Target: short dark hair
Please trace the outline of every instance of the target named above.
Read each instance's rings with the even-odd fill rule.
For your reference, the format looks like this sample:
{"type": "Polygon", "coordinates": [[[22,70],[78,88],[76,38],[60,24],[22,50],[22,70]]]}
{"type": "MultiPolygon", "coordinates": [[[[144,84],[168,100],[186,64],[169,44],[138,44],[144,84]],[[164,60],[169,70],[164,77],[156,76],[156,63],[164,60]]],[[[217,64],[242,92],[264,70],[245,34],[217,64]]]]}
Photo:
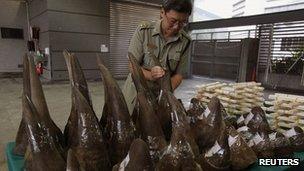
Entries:
{"type": "Polygon", "coordinates": [[[192,4],[191,0],[163,0],[163,2],[162,6],[165,12],[167,12],[171,10],[174,10],[181,13],[186,13],[190,15],[191,15],[192,11],[192,4]]]}

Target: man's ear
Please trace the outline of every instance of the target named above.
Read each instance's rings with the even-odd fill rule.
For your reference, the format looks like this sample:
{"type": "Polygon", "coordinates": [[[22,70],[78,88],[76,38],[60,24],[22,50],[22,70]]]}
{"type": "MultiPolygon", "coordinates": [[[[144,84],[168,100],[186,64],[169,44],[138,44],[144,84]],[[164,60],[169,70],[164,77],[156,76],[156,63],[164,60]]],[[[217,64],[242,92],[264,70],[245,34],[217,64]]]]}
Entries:
{"type": "Polygon", "coordinates": [[[164,8],[161,8],[160,16],[162,18],[160,19],[164,18],[165,12],[164,8]]]}

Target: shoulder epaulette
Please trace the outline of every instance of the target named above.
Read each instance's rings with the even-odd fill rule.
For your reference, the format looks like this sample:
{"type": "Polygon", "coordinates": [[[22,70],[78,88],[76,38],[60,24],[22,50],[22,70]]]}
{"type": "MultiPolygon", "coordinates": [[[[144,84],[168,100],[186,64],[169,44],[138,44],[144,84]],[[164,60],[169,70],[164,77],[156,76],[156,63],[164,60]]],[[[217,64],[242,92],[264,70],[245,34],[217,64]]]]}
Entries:
{"type": "Polygon", "coordinates": [[[183,30],[181,30],[181,34],[182,34],[184,38],[191,40],[191,37],[188,35],[190,34],[188,34],[183,30]]]}
{"type": "Polygon", "coordinates": [[[153,27],[151,22],[146,21],[142,21],[139,25],[139,28],[142,29],[152,28],[153,27]]]}

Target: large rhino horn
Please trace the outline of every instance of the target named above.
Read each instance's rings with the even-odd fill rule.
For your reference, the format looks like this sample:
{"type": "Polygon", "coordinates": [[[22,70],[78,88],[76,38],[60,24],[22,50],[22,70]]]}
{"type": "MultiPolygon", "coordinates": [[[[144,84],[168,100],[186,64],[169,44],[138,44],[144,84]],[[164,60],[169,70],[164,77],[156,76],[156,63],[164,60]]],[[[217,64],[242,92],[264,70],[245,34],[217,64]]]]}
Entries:
{"type": "Polygon", "coordinates": [[[39,118],[46,126],[49,134],[51,135],[55,142],[55,144],[61,152],[63,156],[64,150],[63,152],[64,140],[63,135],[61,131],[51,118],[49,112],[45,98],[40,80],[36,72],[33,57],[29,56],[28,58],[29,64],[29,71],[31,94],[30,98],[39,116],[39,118]]]}
{"type": "MultiPolygon", "coordinates": [[[[73,87],[77,88],[83,95],[92,107],[92,103],[89,94],[88,86],[83,73],[81,69],[81,67],[76,56],[72,54],[70,54],[67,50],[63,50],[63,55],[65,59],[68,70],[68,71],[70,82],[72,89],[73,89],[73,87]]],[[[74,136],[77,129],[77,113],[75,109],[75,94],[73,90],[72,90],[72,105],[70,115],[68,119],[68,121],[65,127],[64,132],[65,139],[68,147],[72,144],[73,144],[75,140],[74,136]]]]}
{"type": "MultiPolygon", "coordinates": [[[[27,135],[26,135],[24,119],[23,118],[23,114],[22,114],[22,118],[19,126],[16,138],[16,145],[13,152],[15,153],[13,154],[23,155],[25,154],[27,143],[28,145],[27,135]]],[[[23,58],[23,94],[26,94],[29,98],[31,95],[30,83],[29,70],[29,63],[28,58],[26,53],[23,58]]],[[[24,112],[24,109],[22,109],[22,113],[24,112]]]]}
{"type": "Polygon", "coordinates": [[[98,122],[98,120],[92,108],[89,104],[86,99],[78,89],[74,87],[72,91],[74,91],[75,95],[75,103],[76,111],[78,112],[78,116],[77,120],[78,120],[77,132],[76,136],[77,140],[74,141],[77,142],[75,147],[77,150],[77,157],[81,167],[84,167],[84,170],[92,170],[92,167],[99,171],[102,167],[106,171],[111,163],[109,161],[108,150],[105,143],[103,138],[102,131],[98,122]]]}
{"type": "Polygon", "coordinates": [[[132,68],[131,66],[131,68],[132,78],[136,88],[138,92],[143,91],[145,91],[147,88],[148,87],[146,82],[145,79],[145,78],[142,71],[141,72],[141,68],[138,62],[132,53],[128,53],[129,60],[131,63],[132,68]]]}
{"type": "Polygon", "coordinates": [[[128,111],[128,108],[126,103],[122,92],[119,86],[115,80],[112,76],[110,72],[104,65],[100,57],[97,57],[98,64],[101,74],[105,90],[105,105],[107,105],[108,113],[115,114],[113,113],[120,115],[113,118],[125,120],[129,121],[130,119],[130,115],[128,111]],[[115,112],[112,111],[116,110],[115,111],[115,112]]]}
{"type": "Polygon", "coordinates": [[[38,114],[42,117],[50,118],[49,112],[45,98],[42,87],[41,82],[36,72],[34,62],[33,57],[29,56],[28,58],[29,62],[29,69],[30,79],[31,95],[30,97],[33,103],[37,110],[38,114]]]}
{"type": "Polygon", "coordinates": [[[128,154],[122,162],[117,164],[113,167],[112,171],[127,170],[143,170],[150,171],[155,170],[153,164],[152,160],[149,153],[149,149],[148,146],[145,141],[144,141],[139,138],[134,140],[133,139],[132,145],[131,143],[130,149],[128,154]]]}
{"type": "Polygon", "coordinates": [[[188,122],[185,109],[180,101],[170,92],[169,91],[166,95],[166,98],[167,96],[169,106],[173,109],[171,110],[172,128],[172,132],[176,130],[182,131],[186,134],[184,135],[187,141],[189,142],[195,156],[196,156],[199,154],[199,150],[198,146],[195,141],[194,138],[193,132],[191,132],[190,126],[188,122]]]}
{"type": "Polygon", "coordinates": [[[66,166],[64,159],[60,151],[56,146],[53,138],[49,134],[47,130],[47,125],[43,124],[46,123],[41,120],[35,107],[30,98],[23,93],[22,104],[24,109],[24,120],[26,127],[26,131],[28,136],[29,146],[28,150],[28,154],[25,159],[25,170],[44,170],[48,171],[55,170],[64,170],[66,166]],[[30,158],[27,157],[30,156],[30,158]]]}
{"type": "Polygon", "coordinates": [[[24,118],[28,135],[29,138],[28,138],[31,148],[32,149],[36,150],[40,150],[40,146],[39,142],[42,142],[41,135],[42,134],[47,134],[45,133],[41,133],[42,131],[38,125],[40,123],[39,116],[39,115],[34,105],[30,99],[27,95],[23,94],[22,99],[22,104],[24,111],[24,118]]]}
{"type": "Polygon", "coordinates": [[[80,166],[78,161],[76,155],[72,149],[70,149],[68,150],[67,161],[67,171],[80,171],[80,166]]]}
{"type": "Polygon", "coordinates": [[[83,72],[82,71],[80,64],[77,58],[74,54],[70,54],[67,50],[64,50],[63,53],[67,66],[69,75],[69,80],[70,78],[71,85],[77,87],[81,92],[85,98],[86,98],[90,105],[92,105],[92,103],[89,94],[88,86],[83,72]]]}
{"type": "Polygon", "coordinates": [[[78,132],[80,140],[84,142],[85,143],[91,138],[96,137],[94,138],[98,138],[98,141],[104,141],[101,139],[103,139],[98,121],[98,120],[93,109],[89,104],[85,97],[83,95],[78,89],[74,87],[72,90],[75,94],[75,102],[76,110],[78,113],[78,132]],[[87,129],[90,128],[91,130],[87,129]]]}

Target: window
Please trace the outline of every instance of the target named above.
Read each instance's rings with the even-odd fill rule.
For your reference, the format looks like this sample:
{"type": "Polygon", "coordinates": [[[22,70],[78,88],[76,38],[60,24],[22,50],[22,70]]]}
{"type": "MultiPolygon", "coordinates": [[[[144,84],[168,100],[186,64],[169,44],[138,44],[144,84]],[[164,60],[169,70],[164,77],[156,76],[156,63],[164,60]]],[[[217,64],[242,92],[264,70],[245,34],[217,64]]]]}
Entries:
{"type": "Polygon", "coordinates": [[[11,28],[1,27],[1,37],[4,39],[22,39],[24,38],[23,33],[23,29],[15,28],[11,28]]]}

